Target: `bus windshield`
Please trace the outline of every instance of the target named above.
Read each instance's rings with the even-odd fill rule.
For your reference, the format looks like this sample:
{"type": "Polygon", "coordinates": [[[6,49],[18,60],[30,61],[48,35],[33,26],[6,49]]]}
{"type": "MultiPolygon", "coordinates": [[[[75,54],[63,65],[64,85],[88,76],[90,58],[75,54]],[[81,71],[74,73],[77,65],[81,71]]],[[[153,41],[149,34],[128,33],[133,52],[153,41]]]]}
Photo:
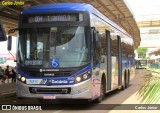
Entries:
{"type": "Polygon", "coordinates": [[[19,65],[20,65],[24,67],[35,68],[49,68],[68,67],[74,67],[81,66],[87,64],[90,60],[90,40],[88,34],[89,28],[81,26],[63,26],[43,27],[37,27],[33,26],[32,28],[21,28],[19,31],[18,52],[18,60],[17,58],[19,65]],[[57,64],[56,65],[50,66],[51,62],[51,58],[55,60],[57,64]]]}

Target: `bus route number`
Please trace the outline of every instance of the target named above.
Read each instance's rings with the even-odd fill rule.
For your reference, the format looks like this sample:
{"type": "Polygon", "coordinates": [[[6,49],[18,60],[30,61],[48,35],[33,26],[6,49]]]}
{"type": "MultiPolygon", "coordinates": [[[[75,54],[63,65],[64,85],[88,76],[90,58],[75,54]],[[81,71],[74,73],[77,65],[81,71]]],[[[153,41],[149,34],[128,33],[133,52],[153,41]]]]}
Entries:
{"type": "Polygon", "coordinates": [[[42,16],[35,16],[35,22],[42,22],[42,16]]]}

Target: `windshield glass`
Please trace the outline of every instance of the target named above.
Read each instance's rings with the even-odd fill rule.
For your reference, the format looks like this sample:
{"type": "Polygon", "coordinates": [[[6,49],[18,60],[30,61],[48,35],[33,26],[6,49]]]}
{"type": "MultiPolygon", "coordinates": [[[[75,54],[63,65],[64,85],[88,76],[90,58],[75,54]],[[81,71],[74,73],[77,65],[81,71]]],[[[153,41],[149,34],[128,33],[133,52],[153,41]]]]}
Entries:
{"type": "Polygon", "coordinates": [[[33,26],[33,28],[24,28],[20,29],[19,33],[18,54],[18,63],[23,66],[27,67],[38,68],[36,67],[47,68],[70,67],[75,67],[87,64],[90,60],[90,40],[87,32],[90,30],[85,27],[75,26],[68,26],[66,27],[62,26],[46,27],[48,28],[41,27],[41,28],[33,26]]]}

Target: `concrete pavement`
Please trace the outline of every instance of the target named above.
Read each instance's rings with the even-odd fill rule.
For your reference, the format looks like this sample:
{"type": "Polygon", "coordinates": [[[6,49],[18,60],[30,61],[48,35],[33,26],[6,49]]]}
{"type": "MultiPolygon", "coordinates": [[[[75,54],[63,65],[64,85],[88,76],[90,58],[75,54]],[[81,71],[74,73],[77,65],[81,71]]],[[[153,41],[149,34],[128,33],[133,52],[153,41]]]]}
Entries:
{"type": "Polygon", "coordinates": [[[4,98],[11,97],[11,96],[15,96],[16,95],[15,91],[16,93],[16,83],[12,83],[11,80],[10,78],[8,81],[6,80],[7,83],[2,83],[0,79],[0,100],[4,98]]]}
{"type": "MultiPolygon", "coordinates": [[[[0,100],[4,98],[11,97],[11,96],[15,96],[16,94],[16,83],[12,83],[11,80],[12,79],[6,80],[6,83],[2,83],[0,79],[0,100]]],[[[145,74],[144,72],[143,74],[145,74]]]]}

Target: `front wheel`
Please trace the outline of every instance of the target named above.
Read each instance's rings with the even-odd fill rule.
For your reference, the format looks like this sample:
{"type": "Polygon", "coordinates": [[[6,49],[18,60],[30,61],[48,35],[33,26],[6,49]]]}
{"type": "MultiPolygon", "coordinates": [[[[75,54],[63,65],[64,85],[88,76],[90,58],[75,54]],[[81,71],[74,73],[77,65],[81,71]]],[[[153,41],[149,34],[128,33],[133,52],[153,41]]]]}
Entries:
{"type": "Polygon", "coordinates": [[[105,89],[106,91],[105,86],[105,81],[103,81],[106,79],[103,79],[102,83],[101,81],[100,95],[95,101],[97,103],[99,103],[104,99],[105,95],[105,89]]]}

